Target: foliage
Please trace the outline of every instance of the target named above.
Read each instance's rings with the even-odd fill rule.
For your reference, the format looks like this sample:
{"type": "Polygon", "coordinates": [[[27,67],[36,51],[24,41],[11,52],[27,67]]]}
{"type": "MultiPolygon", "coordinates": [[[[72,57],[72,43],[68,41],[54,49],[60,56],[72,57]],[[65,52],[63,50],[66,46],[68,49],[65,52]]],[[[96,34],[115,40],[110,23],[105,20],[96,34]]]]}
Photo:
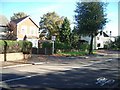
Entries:
{"type": "Polygon", "coordinates": [[[43,42],[42,45],[43,48],[52,48],[52,43],[50,42],[43,42]]]}
{"type": "Polygon", "coordinates": [[[23,12],[17,12],[19,13],[14,13],[12,17],[11,16],[11,20],[13,20],[21,18],[26,16],[28,15],[23,12]]]}
{"type": "Polygon", "coordinates": [[[3,53],[4,52],[4,48],[5,42],[2,40],[0,40],[0,53],[3,53]]]}
{"type": "Polygon", "coordinates": [[[114,42],[112,41],[107,43],[106,46],[107,49],[118,50],[120,50],[120,36],[116,37],[116,38],[114,42]]]}
{"type": "Polygon", "coordinates": [[[59,37],[61,42],[67,43],[70,44],[70,36],[71,32],[70,23],[68,19],[66,18],[68,17],[66,17],[63,22],[63,23],[59,32],[60,32],[59,37]]]}
{"type": "Polygon", "coordinates": [[[86,43],[82,43],[79,45],[79,49],[83,51],[88,51],[89,49],[89,44],[85,42],[86,43]]]}
{"type": "Polygon", "coordinates": [[[3,53],[5,48],[4,49],[5,43],[6,41],[6,49],[7,51],[5,52],[10,53],[14,53],[21,52],[26,53],[30,53],[30,51],[32,47],[32,43],[28,41],[18,41],[6,40],[2,41],[4,40],[0,40],[0,53],[3,53]]]}
{"type": "Polygon", "coordinates": [[[55,47],[56,51],[59,50],[65,51],[69,51],[71,48],[70,44],[59,42],[55,42],[55,47]]]}
{"type": "Polygon", "coordinates": [[[41,16],[41,19],[39,23],[41,28],[39,29],[43,29],[47,31],[48,33],[48,39],[51,39],[51,36],[54,35],[59,35],[59,30],[63,21],[62,17],[60,17],[54,12],[50,12],[45,14],[44,14],[42,18],[41,16]]]}
{"type": "Polygon", "coordinates": [[[70,36],[70,40],[72,49],[78,49],[78,43],[80,39],[80,38],[75,27],[74,28],[72,31],[72,32],[70,36]]]}
{"type": "Polygon", "coordinates": [[[120,36],[118,36],[115,41],[115,45],[120,51],[120,36]]]}
{"type": "Polygon", "coordinates": [[[75,52],[77,51],[72,51],[70,52],[62,52],[58,53],[59,55],[72,56],[83,56],[87,54],[88,53],[83,51],[75,52]]]}
{"type": "Polygon", "coordinates": [[[76,15],[75,14],[76,25],[78,32],[80,35],[89,36],[91,37],[91,39],[89,53],[90,54],[92,53],[93,45],[93,39],[96,34],[97,33],[99,29],[103,29],[103,28],[105,25],[107,21],[106,15],[107,14],[103,12],[105,12],[105,8],[107,4],[103,2],[99,2],[100,1],[98,0],[98,2],[81,2],[77,2],[77,6],[75,11],[76,15]]]}
{"type": "Polygon", "coordinates": [[[22,51],[19,49],[19,45],[18,45],[17,41],[7,40],[4,41],[7,43],[7,48],[6,46],[7,52],[7,53],[18,52],[22,51]]]}
{"type": "Polygon", "coordinates": [[[32,46],[32,42],[27,41],[23,41],[22,48],[23,55],[24,54],[30,54],[31,52],[32,46]]]}

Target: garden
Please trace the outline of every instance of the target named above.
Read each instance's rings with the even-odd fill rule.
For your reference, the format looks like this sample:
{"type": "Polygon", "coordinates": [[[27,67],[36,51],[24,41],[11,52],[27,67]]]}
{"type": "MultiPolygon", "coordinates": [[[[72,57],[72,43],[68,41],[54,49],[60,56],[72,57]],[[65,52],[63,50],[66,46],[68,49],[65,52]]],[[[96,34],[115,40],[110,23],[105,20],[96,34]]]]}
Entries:
{"type": "Polygon", "coordinates": [[[12,60],[20,59],[24,59],[27,57],[25,56],[31,54],[32,47],[32,43],[28,41],[19,41],[5,40],[0,40],[0,51],[1,61],[8,61],[9,59],[12,60]]]}

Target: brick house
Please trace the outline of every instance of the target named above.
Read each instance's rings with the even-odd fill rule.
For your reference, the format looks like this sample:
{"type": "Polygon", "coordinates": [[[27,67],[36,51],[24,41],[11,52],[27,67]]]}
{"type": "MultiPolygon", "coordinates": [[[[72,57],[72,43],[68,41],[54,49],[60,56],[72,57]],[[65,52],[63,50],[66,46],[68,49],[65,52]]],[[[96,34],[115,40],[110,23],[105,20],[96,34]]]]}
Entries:
{"type": "Polygon", "coordinates": [[[37,24],[28,16],[24,17],[19,19],[17,19],[10,21],[10,25],[13,31],[13,34],[15,34],[17,38],[17,41],[21,40],[25,40],[24,39],[32,42],[33,43],[33,47],[38,47],[39,32],[39,28],[37,24]]]}

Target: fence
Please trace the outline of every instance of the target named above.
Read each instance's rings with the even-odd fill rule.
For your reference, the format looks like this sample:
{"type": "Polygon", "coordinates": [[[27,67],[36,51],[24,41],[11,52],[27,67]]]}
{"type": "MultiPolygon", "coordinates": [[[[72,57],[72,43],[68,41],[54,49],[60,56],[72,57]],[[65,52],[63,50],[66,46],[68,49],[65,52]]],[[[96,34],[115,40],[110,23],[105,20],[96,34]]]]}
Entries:
{"type": "Polygon", "coordinates": [[[47,55],[51,55],[52,53],[52,48],[32,48],[32,54],[38,54],[47,55]]]}

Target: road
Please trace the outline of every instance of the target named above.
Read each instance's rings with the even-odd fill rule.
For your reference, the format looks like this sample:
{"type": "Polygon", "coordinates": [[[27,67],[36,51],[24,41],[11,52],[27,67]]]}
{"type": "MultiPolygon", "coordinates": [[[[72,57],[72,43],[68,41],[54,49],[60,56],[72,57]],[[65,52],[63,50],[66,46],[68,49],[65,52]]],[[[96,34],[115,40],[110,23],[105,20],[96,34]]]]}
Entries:
{"type": "MultiPolygon", "coordinates": [[[[114,88],[118,88],[119,84],[119,69],[117,68],[120,68],[119,63],[120,63],[120,59],[117,57],[116,56],[112,57],[96,56],[98,57],[79,58],[81,57],[56,57],[58,58],[52,57],[48,57],[52,60],[47,63],[41,64],[37,62],[35,65],[30,65],[15,67],[7,68],[3,68],[2,71],[2,83],[6,84],[9,87],[14,89],[18,88],[44,88],[44,90],[47,90],[51,88],[51,90],[56,90],[68,88],[68,89],[73,88],[107,88],[111,89],[114,88]],[[103,80],[101,81],[103,83],[100,83],[100,81],[97,80],[99,79],[103,80]]],[[[30,90],[32,89],[28,89],[30,90]]]]}

